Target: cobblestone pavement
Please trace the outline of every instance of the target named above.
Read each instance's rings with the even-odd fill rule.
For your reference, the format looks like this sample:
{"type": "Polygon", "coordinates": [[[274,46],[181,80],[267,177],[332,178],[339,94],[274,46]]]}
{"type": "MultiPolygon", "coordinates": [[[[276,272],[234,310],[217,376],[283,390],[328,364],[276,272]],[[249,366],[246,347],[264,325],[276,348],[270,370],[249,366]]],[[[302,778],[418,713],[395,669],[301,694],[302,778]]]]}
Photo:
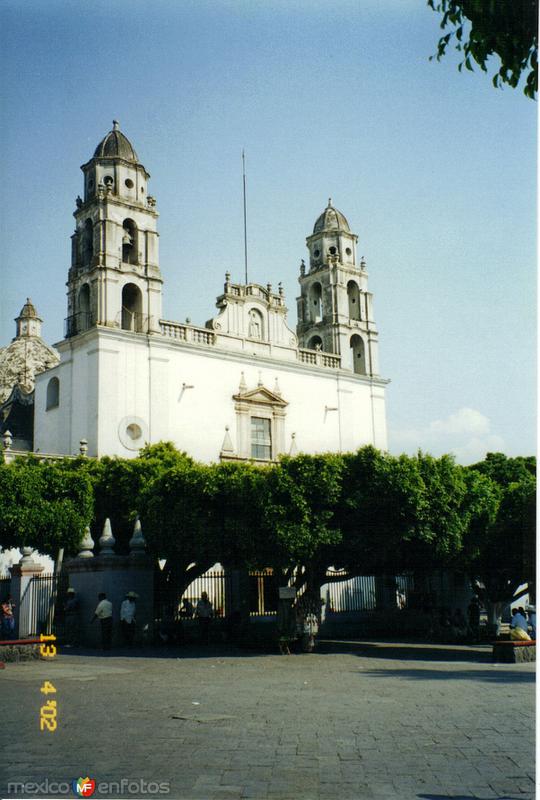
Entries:
{"type": "MultiPolygon", "coordinates": [[[[231,650],[152,652],[145,654],[63,654],[51,662],[9,664],[1,671],[0,794],[6,799],[8,781],[65,781],[88,776],[98,782],[128,780],[170,781],[170,797],[179,800],[255,798],[281,800],[411,799],[532,798],[534,761],[534,664],[491,665],[487,647],[453,647],[350,642],[323,644],[316,654],[289,656],[249,654],[231,650]],[[38,713],[45,699],[38,689],[45,678],[57,687],[58,727],[56,733],[39,732],[38,713]]],[[[108,796],[142,797],[125,789],[108,796]]],[[[94,798],[106,796],[96,790],[94,798]]]]}

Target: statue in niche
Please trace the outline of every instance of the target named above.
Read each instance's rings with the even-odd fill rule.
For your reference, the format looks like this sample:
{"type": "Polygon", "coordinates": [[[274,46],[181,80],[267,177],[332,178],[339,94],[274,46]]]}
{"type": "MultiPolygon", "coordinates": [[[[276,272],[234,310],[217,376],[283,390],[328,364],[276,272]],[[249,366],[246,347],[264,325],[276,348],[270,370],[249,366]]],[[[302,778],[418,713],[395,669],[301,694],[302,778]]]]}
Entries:
{"type": "Polygon", "coordinates": [[[252,309],[249,313],[249,321],[248,334],[249,338],[258,339],[262,339],[261,321],[260,316],[256,310],[252,309]]]}

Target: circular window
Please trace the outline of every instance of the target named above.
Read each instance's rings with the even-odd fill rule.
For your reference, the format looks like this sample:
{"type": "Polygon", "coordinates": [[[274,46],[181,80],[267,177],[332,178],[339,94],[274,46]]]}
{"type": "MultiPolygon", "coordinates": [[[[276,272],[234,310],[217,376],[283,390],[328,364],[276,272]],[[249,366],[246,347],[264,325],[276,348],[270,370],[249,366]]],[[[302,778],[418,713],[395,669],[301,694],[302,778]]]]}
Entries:
{"type": "Polygon", "coordinates": [[[337,251],[336,249],[337,248],[333,246],[329,248],[329,251],[331,255],[335,255],[337,251]]]}
{"type": "Polygon", "coordinates": [[[137,423],[132,423],[126,427],[126,434],[134,441],[141,438],[142,434],[141,428],[137,423]]]}
{"type": "Polygon", "coordinates": [[[125,448],[129,450],[136,451],[142,447],[148,439],[148,427],[146,423],[142,418],[133,416],[129,417],[125,417],[119,422],[118,429],[118,434],[120,441],[125,448]]]}
{"type": "Polygon", "coordinates": [[[134,186],[134,184],[132,180],[128,178],[128,179],[125,180],[125,185],[127,188],[132,189],[134,186]]]}
{"type": "Polygon", "coordinates": [[[113,177],[109,175],[108,175],[103,178],[103,183],[107,186],[112,186],[114,182],[113,177]]]}
{"type": "Polygon", "coordinates": [[[320,253],[321,252],[317,249],[315,250],[314,251],[314,257],[319,257],[320,253]]]}
{"type": "Polygon", "coordinates": [[[353,253],[352,252],[351,248],[346,248],[346,252],[347,256],[349,256],[353,253]]]}

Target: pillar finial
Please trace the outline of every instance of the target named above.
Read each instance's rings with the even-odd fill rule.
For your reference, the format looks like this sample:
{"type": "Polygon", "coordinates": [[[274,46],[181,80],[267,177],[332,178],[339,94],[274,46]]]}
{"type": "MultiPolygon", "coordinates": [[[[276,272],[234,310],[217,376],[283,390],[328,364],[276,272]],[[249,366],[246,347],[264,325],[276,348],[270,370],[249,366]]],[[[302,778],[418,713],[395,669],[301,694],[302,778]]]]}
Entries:
{"type": "Polygon", "coordinates": [[[86,526],[84,532],[83,536],[79,545],[80,549],[79,553],[77,554],[77,558],[90,558],[94,555],[92,551],[94,547],[94,541],[92,538],[91,533],[90,526],[86,526]]]}
{"type": "Polygon", "coordinates": [[[100,550],[100,555],[114,555],[114,546],[116,541],[112,533],[111,523],[109,517],[105,521],[102,534],[99,540],[100,550]]]}
{"type": "Polygon", "coordinates": [[[129,544],[131,556],[145,555],[146,542],[142,532],[142,528],[139,516],[137,515],[134,526],[133,534],[129,544]]]}

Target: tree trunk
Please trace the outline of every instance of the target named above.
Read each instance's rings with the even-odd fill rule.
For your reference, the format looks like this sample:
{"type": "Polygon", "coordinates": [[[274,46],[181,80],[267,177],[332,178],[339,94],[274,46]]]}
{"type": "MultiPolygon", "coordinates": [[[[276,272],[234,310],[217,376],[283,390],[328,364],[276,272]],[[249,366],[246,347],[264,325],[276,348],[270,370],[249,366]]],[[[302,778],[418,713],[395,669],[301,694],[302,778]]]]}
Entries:
{"type": "Polygon", "coordinates": [[[495,638],[499,635],[500,630],[502,613],[505,603],[497,601],[486,600],[486,607],[488,618],[487,629],[489,635],[495,638]]]}

